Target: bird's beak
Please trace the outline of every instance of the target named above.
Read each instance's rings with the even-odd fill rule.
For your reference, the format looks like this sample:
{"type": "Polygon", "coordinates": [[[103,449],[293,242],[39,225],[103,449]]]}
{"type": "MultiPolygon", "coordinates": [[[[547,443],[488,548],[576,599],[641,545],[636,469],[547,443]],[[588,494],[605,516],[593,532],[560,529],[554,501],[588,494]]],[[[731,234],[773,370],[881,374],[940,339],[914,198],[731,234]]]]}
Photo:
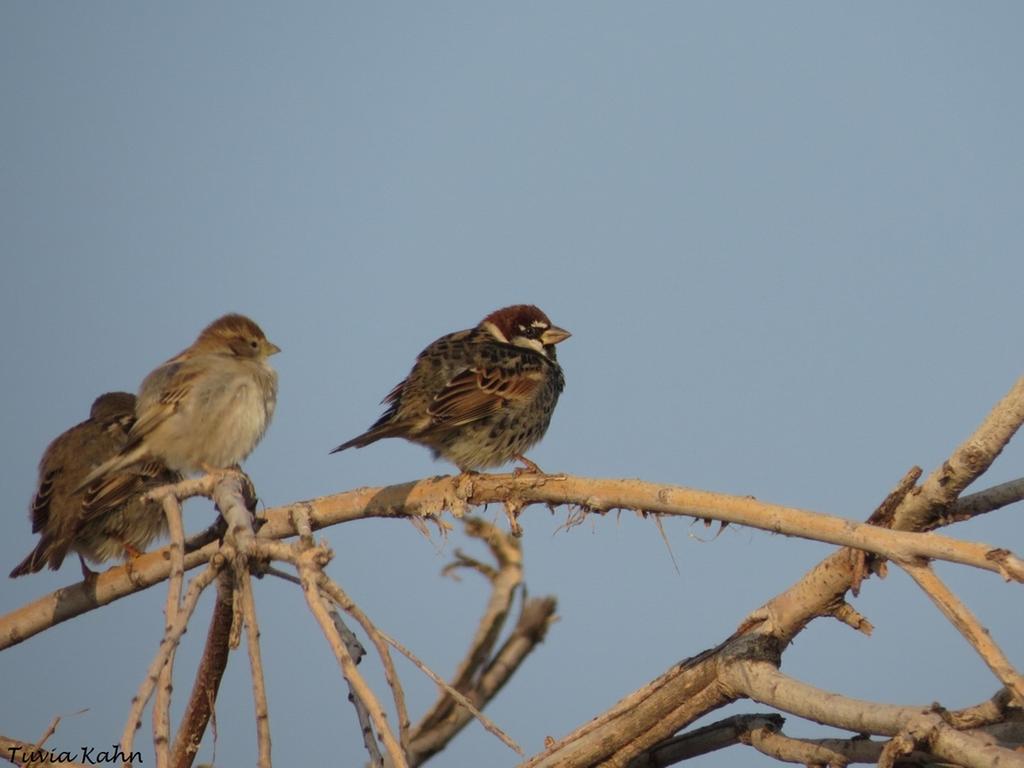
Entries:
{"type": "Polygon", "coordinates": [[[557,326],[551,326],[542,334],[541,339],[542,342],[545,346],[557,344],[571,336],[570,332],[557,326]]]}
{"type": "Polygon", "coordinates": [[[281,352],[281,348],[276,345],[268,340],[266,343],[266,356],[271,356],[280,352],[281,352]]]}

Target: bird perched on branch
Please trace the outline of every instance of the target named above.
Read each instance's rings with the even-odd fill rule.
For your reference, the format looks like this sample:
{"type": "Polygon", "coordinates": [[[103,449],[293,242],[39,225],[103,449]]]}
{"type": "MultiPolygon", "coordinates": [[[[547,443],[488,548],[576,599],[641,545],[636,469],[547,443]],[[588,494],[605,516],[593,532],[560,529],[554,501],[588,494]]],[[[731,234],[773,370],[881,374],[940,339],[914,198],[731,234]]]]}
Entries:
{"type": "Polygon", "coordinates": [[[430,448],[436,458],[441,457],[455,464],[463,472],[500,465],[519,458],[531,472],[540,470],[522,454],[543,438],[564,384],[563,372],[557,361],[555,345],[570,337],[569,332],[552,324],[540,309],[532,305],[513,305],[488,314],[475,328],[445,335],[423,349],[411,371],[381,402],[389,407],[368,431],[336,447],[331,454],[352,447],[363,447],[383,438],[400,437],[430,448]]]}
{"type": "Polygon", "coordinates": [[[155,460],[129,468],[108,478],[98,496],[99,487],[79,488],[86,475],[96,466],[118,454],[128,443],[130,429],[135,420],[136,396],[125,392],[112,392],[99,396],[92,405],[89,418],[66,431],[51,442],[40,461],[37,489],[31,505],[32,531],[41,535],[38,545],[10,574],[11,578],[40,571],[45,565],[57,571],[70,550],[77,552],[82,560],[83,573],[89,573],[84,560],[100,563],[119,556],[133,556],[145,550],[151,542],[166,531],[166,519],[159,503],[141,501],[141,495],[158,486],[179,481],[182,477],[155,460]]]}
{"type": "Polygon", "coordinates": [[[274,412],[277,392],[277,375],[266,359],[281,350],[270,342],[256,323],[243,315],[229,313],[207,326],[192,345],[151,372],[141,383],[136,406],[136,420],[130,431],[127,445],[114,457],[91,472],[81,484],[87,486],[102,478],[109,477],[128,467],[157,459],[173,470],[185,473],[231,468],[248,456],[265,433],[274,412]]]}

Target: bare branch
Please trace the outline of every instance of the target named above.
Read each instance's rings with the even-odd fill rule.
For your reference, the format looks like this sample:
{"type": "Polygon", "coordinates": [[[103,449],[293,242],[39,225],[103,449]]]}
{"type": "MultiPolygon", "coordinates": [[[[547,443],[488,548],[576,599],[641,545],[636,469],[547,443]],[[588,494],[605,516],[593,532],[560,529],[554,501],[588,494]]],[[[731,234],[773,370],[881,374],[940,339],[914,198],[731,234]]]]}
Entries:
{"type": "MultiPolygon", "coordinates": [[[[373,728],[371,715],[368,707],[359,697],[356,690],[350,682],[345,680],[350,690],[349,699],[355,709],[366,749],[369,755],[371,768],[382,768],[384,761],[379,749],[375,732],[373,728]]],[[[340,638],[346,647],[355,664],[359,665],[366,651],[352,631],[344,622],[337,610],[331,609],[329,613],[340,638]]],[[[402,743],[403,752],[408,753],[406,746],[402,743]]]]}
{"type": "MultiPolygon", "coordinates": [[[[319,567],[318,578],[320,585],[321,597],[332,601],[334,596],[343,596],[345,605],[334,600],[335,604],[355,618],[367,633],[377,652],[382,664],[387,682],[392,692],[398,719],[398,738],[402,753],[407,757],[410,753],[409,740],[409,718],[403,690],[386,643],[371,620],[331,578],[319,567]]],[[[356,709],[365,744],[373,766],[382,765],[383,759],[375,739],[370,704],[360,698],[358,688],[346,678],[350,700],[356,709]]],[[[298,554],[315,547],[309,515],[305,508],[296,508],[291,513],[292,521],[299,536],[298,544],[292,546],[297,555],[291,559],[298,569],[298,554]]],[[[330,609],[329,613],[339,637],[346,647],[355,664],[359,664],[365,651],[355,636],[344,623],[336,610],[330,609]]],[[[330,553],[325,544],[317,561],[329,559],[330,553]]],[[[294,578],[295,583],[302,587],[302,578],[294,578]]],[[[295,577],[286,576],[290,581],[295,577]]]]}
{"type": "MultiPolygon", "coordinates": [[[[88,581],[82,581],[57,590],[7,614],[0,618],[0,650],[19,643],[62,622],[166,580],[171,570],[167,549],[163,548],[140,556],[134,560],[130,571],[124,566],[111,567],[88,581]]],[[[212,543],[185,556],[185,570],[205,564],[220,546],[212,543]]]]}
{"type": "MultiPolygon", "coordinates": [[[[175,496],[169,494],[163,497],[162,506],[167,519],[170,542],[169,546],[171,566],[165,609],[165,634],[169,633],[178,613],[184,577],[184,531],[180,503],[175,496]]],[[[173,645],[167,655],[167,660],[160,673],[152,715],[154,735],[154,747],[157,768],[168,768],[170,761],[170,708],[175,650],[173,645]]]]}
{"type": "MultiPolygon", "coordinates": [[[[913,466],[904,476],[893,491],[891,491],[879,506],[869,517],[867,522],[881,527],[890,528],[895,511],[913,489],[923,472],[919,467],[913,466]]],[[[853,568],[850,590],[855,597],[859,595],[861,584],[868,577],[873,566],[877,569],[884,567],[884,560],[872,555],[862,549],[850,549],[850,555],[853,568]]]]}
{"type": "Polygon", "coordinates": [[[871,622],[867,619],[848,603],[844,601],[832,612],[833,617],[854,629],[870,637],[874,628],[871,622]]]}
{"type": "Polygon", "coordinates": [[[967,640],[994,674],[1012,693],[1013,697],[1018,705],[1024,705],[1024,680],[1016,670],[1006,656],[973,614],[938,577],[929,566],[904,563],[900,565],[928,595],[940,610],[967,640]]]}
{"type": "Polygon", "coordinates": [[[351,616],[361,625],[374,645],[383,666],[386,680],[391,688],[399,723],[399,740],[404,754],[410,755],[409,717],[402,687],[393,663],[387,643],[379,629],[338,584],[324,574],[321,577],[321,590],[332,602],[351,616]]]}
{"type": "MultiPolygon", "coordinates": [[[[605,480],[567,476],[479,475],[470,477],[441,477],[381,488],[366,488],[267,510],[260,539],[279,539],[296,535],[292,515],[300,509],[308,512],[314,529],[367,517],[400,518],[415,516],[433,517],[448,509],[462,513],[469,505],[481,505],[517,499],[526,504],[571,505],[597,512],[621,508],[715,520],[862,549],[891,559],[910,560],[920,557],[966,564],[1024,581],[1024,562],[1011,553],[1002,553],[999,560],[992,559],[995,547],[930,534],[922,535],[901,532],[808,511],[760,502],[754,499],[631,480],[605,480]]],[[[163,549],[135,559],[129,574],[123,566],[106,570],[90,584],[81,583],[66,587],[0,618],[0,650],[81,613],[158,583],[169,575],[170,566],[163,549]]],[[[185,556],[186,570],[208,561],[218,546],[214,542],[185,556]]]]}
{"type": "MultiPolygon", "coordinates": [[[[750,653],[749,643],[757,641],[767,660],[777,664],[776,656],[812,619],[837,612],[855,579],[853,563],[848,550],[843,549],[827,557],[785,592],[777,596],[753,614],[755,619],[746,621],[734,635],[718,646],[674,666],[647,685],[621,700],[610,709],[575,730],[523,764],[532,767],[591,765],[605,761],[621,765],[689,724],[698,717],[735,699],[736,695],[718,682],[719,664],[723,658],[750,653]]],[[[1019,424],[1019,402],[1024,383],[1022,378],[975,434],[984,437],[978,443],[987,452],[980,463],[992,462],[1016,428],[988,429],[990,425],[1019,424]]],[[[907,494],[893,514],[893,520],[899,519],[901,508],[922,494],[907,494]]],[[[598,498],[593,505],[603,509],[609,505],[608,498],[598,498]]]]}
{"type": "Polygon", "coordinates": [[[677,664],[645,686],[622,699],[617,704],[552,744],[542,753],[532,757],[522,764],[523,768],[596,765],[608,761],[624,766],[657,744],[666,740],[704,714],[730,702],[729,691],[718,683],[719,654],[728,646],[724,643],[677,664]]]}
{"type": "MultiPolygon", "coordinates": [[[[773,732],[768,729],[762,729],[758,732],[752,733],[749,743],[761,753],[781,761],[820,766],[845,766],[850,763],[878,763],[886,743],[859,737],[848,739],[799,739],[786,736],[780,732],[773,732]]],[[[920,759],[913,765],[921,765],[928,758],[920,753],[912,753],[911,758],[915,756],[920,759]]]]}
{"type": "Polygon", "coordinates": [[[776,730],[782,727],[784,720],[780,715],[773,713],[736,715],[676,736],[654,747],[650,751],[631,761],[628,768],[664,768],[695,757],[742,743],[749,743],[753,731],[768,728],[776,730]]]}
{"type": "Polygon", "coordinates": [[[722,521],[869,551],[890,559],[908,560],[918,557],[955,562],[1011,576],[1024,582],[1024,562],[1011,554],[998,566],[989,558],[994,546],[961,541],[933,534],[923,535],[894,531],[833,516],[761,502],[757,500],[635,480],[593,479],[562,475],[552,476],[477,475],[469,477],[442,477],[378,489],[363,489],[267,511],[266,535],[272,539],[294,534],[288,515],[281,512],[305,505],[315,528],[364,517],[399,517],[407,515],[436,515],[446,509],[516,500],[528,504],[572,505],[595,512],[623,509],[722,521]]]}
{"type": "Polygon", "coordinates": [[[135,731],[141,726],[141,714],[157,684],[160,672],[164,666],[172,649],[176,647],[185,631],[202,591],[211,583],[224,563],[224,557],[217,557],[207,567],[192,579],[181,607],[174,621],[166,631],[157,652],[133,701],[120,744],[121,751],[126,754],[131,754],[135,731]]]}
{"type": "MultiPolygon", "coordinates": [[[[470,568],[488,579],[492,587],[491,595],[474,637],[450,684],[480,709],[494,697],[529,654],[542,641],[553,618],[556,605],[554,597],[525,601],[515,628],[497,653],[492,653],[520,585],[522,577],[521,546],[514,532],[506,533],[493,524],[478,518],[468,518],[465,522],[466,533],[487,543],[497,563],[496,568],[457,552],[457,560],[443,570],[449,572],[456,568],[470,568]]],[[[419,765],[444,748],[472,719],[472,713],[460,705],[446,690],[442,690],[437,700],[413,729],[410,765],[419,765]]]]}
{"type": "Polygon", "coordinates": [[[533,650],[543,641],[550,626],[556,620],[555,613],[558,601],[552,596],[526,599],[523,603],[517,623],[505,642],[482,671],[476,687],[476,698],[483,702],[489,701],[497,694],[533,650]]]}
{"type": "MultiPolygon", "coordinates": [[[[951,725],[959,730],[964,730],[982,727],[1003,722],[1011,712],[1011,694],[1005,687],[998,691],[988,700],[977,705],[960,710],[947,712],[947,718],[951,725]]],[[[1017,708],[1016,715],[1023,714],[1017,708]]]]}
{"type": "Polygon", "coordinates": [[[234,570],[236,586],[240,599],[245,627],[253,688],[253,694],[258,745],[258,768],[271,768],[271,738],[269,726],[269,716],[259,639],[260,635],[252,590],[251,577],[246,563],[240,563],[234,570]]]}
{"type": "Polygon", "coordinates": [[[1014,503],[1024,500],[1024,477],[989,488],[979,492],[962,497],[937,516],[924,530],[930,530],[957,522],[967,520],[997,510],[1014,503]]]}
{"type": "MultiPolygon", "coordinates": [[[[491,583],[492,591],[476,632],[462,661],[454,674],[450,684],[452,688],[464,693],[468,690],[482,665],[486,663],[498,638],[513,601],[515,590],[522,582],[522,558],[521,547],[514,534],[506,536],[495,526],[479,518],[468,518],[463,522],[467,536],[483,540],[489,547],[499,567],[495,569],[477,564],[464,556],[454,564],[469,565],[486,577],[491,583]]],[[[440,697],[416,726],[415,731],[418,738],[446,718],[453,705],[452,698],[443,692],[440,697]]]]}
{"type": "Polygon", "coordinates": [[[217,594],[203,655],[195,677],[191,695],[177,732],[172,753],[172,765],[176,768],[191,768],[211,717],[222,677],[229,657],[228,640],[232,622],[233,582],[230,572],[226,570],[221,572],[217,585],[217,594]]]}
{"type": "MultiPolygon", "coordinates": [[[[623,508],[664,515],[680,515],[735,524],[851,547],[905,564],[926,560],[943,560],[981,568],[1024,582],[1024,562],[1011,553],[985,545],[914,532],[955,514],[956,497],[988,467],[1024,420],[1024,378],[1020,379],[977,430],[919,489],[907,480],[884,511],[895,530],[736,497],[648,483],[553,476],[460,475],[377,489],[363,489],[270,510],[258,543],[247,523],[239,524],[231,499],[217,495],[225,483],[201,479],[194,488],[212,490],[232,531],[238,531],[238,552],[295,561],[295,549],[269,540],[294,535],[306,511],[310,525],[303,533],[308,538],[312,529],[364,517],[407,517],[432,520],[447,509],[460,516],[472,505],[497,502],[516,512],[531,504],[568,504],[581,515],[623,508]]],[[[792,588],[763,607],[737,633],[717,647],[681,663],[527,763],[533,765],[626,764],[711,709],[750,693],[752,682],[741,677],[776,669],[781,650],[808,622],[821,615],[835,615],[862,626],[861,618],[843,609],[845,592],[867,575],[844,550],[826,559],[792,588]]],[[[951,728],[937,713],[917,711],[892,719],[899,709],[870,705],[856,714],[863,719],[890,719],[878,733],[898,737],[881,757],[887,761],[921,744],[931,754],[967,765],[989,764],[998,757],[1006,765],[1018,765],[1016,756],[951,728]]],[[[141,557],[128,573],[101,574],[84,596],[67,589],[0,619],[0,648],[14,643],[104,599],[108,601],[156,582],[170,571],[169,563],[152,564],[141,557]],[[65,601],[62,615],[57,595],[81,601],[65,601]]],[[[312,610],[327,586],[323,578],[313,579],[310,560],[302,583],[312,610]]],[[[834,708],[853,700],[831,700],[830,721],[842,713],[834,708]]],[[[494,642],[489,636],[473,646],[490,649],[494,642]]],[[[1019,682],[1010,678],[1007,684],[1019,691],[1019,682]]],[[[450,694],[472,707],[461,693],[450,694]]],[[[801,692],[805,697],[816,690],[806,686],[801,692]]],[[[984,503],[995,504],[995,493],[984,503]]]]}
{"type": "Polygon", "coordinates": [[[372,690],[366,683],[356,668],[355,663],[335,629],[328,610],[320,594],[323,561],[318,564],[318,560],[328,560],[330,555],[317,546],[306,550],[298,558],[299,575],[307,602],[336,658],[346,680],[369,710],[379,736],[383,742],[393,768],[407,768],[407,762],[399,744],[386,720],[386,714],[372,690]]]}
{"type": "Polygon", "coordinates": [[[910,734],[908,743],[912,747],[922,743],[926,751],[952,762],[973,768],[988,768],[997,764],[1006,768],[1024,768],[1024,755],[989,744],[973,735],[957,731],[946,723],[941,714],[924,707],[899,706],[850,698],[816,688],[784,675],[771,663],[748,659],[734,662],[723,667],[723,681],[734,693],[820,723],[861,733],[895,736],[910,734]]]}
{"type": "Polygon", "coordinates": [[[928,477],[919,492],[909,497],[895,513],[892,527],[901,530],[923,530],[943,510],[955,501],[963,490],[987,470],[1024,421],[1024,377],[1020,377],[970,437],[959,446],[947,460],[928,477]]]}
{"type": "Polygon", "coordinates": [[[517,743],[467,699],[462,693],[454,689],[405,646],[394,638],[381,631],[381,633],[386,641],[407,658],[460,705],[469,711],[487,730],[495,735],[510,748],[518,754],[523,755],[523,751],[517,743]]]}

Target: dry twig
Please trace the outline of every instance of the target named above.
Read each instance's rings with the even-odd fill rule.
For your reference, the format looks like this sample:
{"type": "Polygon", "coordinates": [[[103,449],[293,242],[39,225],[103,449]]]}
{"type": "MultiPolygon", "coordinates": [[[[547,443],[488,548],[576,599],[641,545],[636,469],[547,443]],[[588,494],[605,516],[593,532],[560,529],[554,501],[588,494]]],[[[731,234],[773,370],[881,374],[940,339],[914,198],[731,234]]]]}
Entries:
{"type": "Polygon", "coordinates": [[[974,615],[938,577],[929,565],[909,564],[900,564],[903,568],[926,593],[947,618],[967,640],[990,669],[1012,694],[1013,698],[1018,706],[1024,706],[1024,680],[986,630],[974,615]]]}
{"type": "MultiPolygon", "coordinates": [[[[162,497],[163,510],[167,519],[170,542],[169,546],[171,566],[165,609],[165,634],[169,632],[180,608],[180,600],[184,578],[184,531],[180,504],[175,496],[167,494],[162,497]]],[[[170,761],[170,707],[175,649],[172,645],[167,655],[167,660],[160,673],[152,715],[154,736],[154,747],[157,768],[168,768],[170,761]]]]}
{"type": "Polygon", "coordinates": [[[172,752],[172,765],[176,768],[190,768],[199,749],[207,726],[213,714],[216,699],[229,656],[228,642],[233,618],[233,581],[230,571],[225,570],[220,573],[217,585],[217,593],[202,659],[196,672],[191,694],[177,731],[172,752]]]}

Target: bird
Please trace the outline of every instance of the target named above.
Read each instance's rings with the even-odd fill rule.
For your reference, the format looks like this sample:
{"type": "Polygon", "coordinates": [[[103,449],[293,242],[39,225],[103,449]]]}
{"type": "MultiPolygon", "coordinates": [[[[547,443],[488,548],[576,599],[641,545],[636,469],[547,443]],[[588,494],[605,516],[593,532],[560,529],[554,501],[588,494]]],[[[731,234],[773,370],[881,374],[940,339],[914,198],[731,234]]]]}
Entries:
{"type": "Polygon", "coordinates": [[[40,571],[45,566],[57,571],[70,551],[77,552],[82,562],[83,574],[91,574],[84,560],[100,563],[119,556],[135,556],[166,531],[166,519],[159,502],[142,501],[141,495],[155,487],[179,481],[182,477],[154,460],[109,478],[107,493],[98,499],[92,486],[75,490],[90,470],[118,453],[128,442],[130,429],[135,419],[136,396],[127,392],[108,392],[96,398],[90,410],[89,418],[64,432],[50,443],[40,460],[37,487],[31,505],[32,531],[42,536],[35,548],[9,575],[13,578],[40,571]]]}
{"type": "Polygon", "coordinates": [[[502,465],[516,459],[526,466],[521,471],[540,472],[538,466],[522,455],[544,436],[565,383],[563,372],[557,361],[555,346],[571,336],[570,332],[552,324],[547,315],[534,305],[522,304],[503,307],[487,315],[476,327],[442,336],[420,352],[409,375],[384,397],[385,413],[365,432],[331,450],[332,454],[353,447],[364,447],[383,438],[398,437],[429,447],[435,457],[454,463],[464,473],[502,465]]]}
{"type": "Polygon", "coordinates": [[[156,460],[172,470],[183,473],[210,472],[234,468],[249,455],[264,435],[273,415],[277,399],[278,376],[266,359],[281,349],[270,342],[254,320],[239,314],[227,314],[210,323],[199,335],[193,344],[152,371],[140,385],[135,411],[136,419],[130,430],[128,442],[120,452],[87,475],[81,486],[89,486],[101,478],[109,478],[128,468],[156,460]]]}

